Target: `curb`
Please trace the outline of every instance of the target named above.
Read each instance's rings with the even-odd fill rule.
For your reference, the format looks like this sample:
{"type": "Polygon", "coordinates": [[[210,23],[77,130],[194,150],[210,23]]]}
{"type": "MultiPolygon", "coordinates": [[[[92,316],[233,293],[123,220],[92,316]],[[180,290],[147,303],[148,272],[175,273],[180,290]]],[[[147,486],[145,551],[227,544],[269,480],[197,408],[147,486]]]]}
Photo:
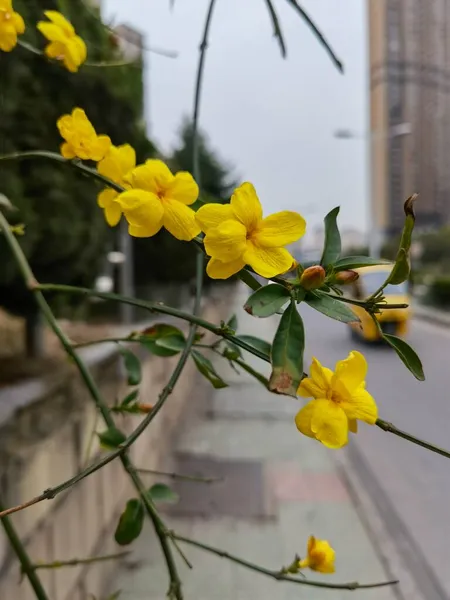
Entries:
{"type": "Polygon", "coordinates": [[[450,327],[450,315],[438,309],[432,309],[421,306],[415,305],[413,308],[413,318],[420,320],[447,327],[450,327]]]}

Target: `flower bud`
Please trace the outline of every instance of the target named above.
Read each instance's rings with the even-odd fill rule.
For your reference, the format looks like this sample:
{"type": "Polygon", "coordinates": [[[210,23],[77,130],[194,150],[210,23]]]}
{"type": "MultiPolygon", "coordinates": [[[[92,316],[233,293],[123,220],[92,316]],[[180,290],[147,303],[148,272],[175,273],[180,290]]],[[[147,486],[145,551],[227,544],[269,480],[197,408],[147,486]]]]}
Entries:
{"type": "Polygon", "coordinates": [[[145,414],[149,413],[153,409],[153,405],[148,403],[137,403],[137,405],[136,405],[139,410],[140,413],[145,414]]]}
{"type": "Polygon", "coordinates": [[[359,278],[359,274],[355,271],[351,270],[347,270],[339,272],[335,275],[335,280],[337,284],[344,285],[349,284],[354,282],[359,278]]]}
{"type": "Polygon", "coordinates": [[[306,268],[303,272],[300,278],[300,284],[304,289],[309,290],[313,290],[319,288],[325,283],[326,274],[325,270],[321,265],[317,265],[306,268]]]}

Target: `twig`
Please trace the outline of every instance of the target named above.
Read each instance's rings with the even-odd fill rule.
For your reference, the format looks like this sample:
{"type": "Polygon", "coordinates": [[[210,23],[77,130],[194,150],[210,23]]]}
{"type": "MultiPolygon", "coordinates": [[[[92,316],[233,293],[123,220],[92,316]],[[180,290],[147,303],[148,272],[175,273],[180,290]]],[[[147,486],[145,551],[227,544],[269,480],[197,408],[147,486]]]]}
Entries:
{"type": "Polygon", "coordinates": [[[223,481],[223,478],[196,476],[186,475],[180,474],[173,472],[168,472],[150,469],[142,468],[137,468],[138,473],[147,474],[158,475],[168,477],[172,479],[179,480],[184,480],[197,482],[209,484],[221,481],[223,481]]]}
{"type": "Polygon", "coordinates": [[[432,444],[422,440],[404,431],[400,430],[391,423],[378,418],[375,424],[381,429],[386,432],[388,432],[398,436],[406,440],[447,458],[450,458],[450,452],[432,444]]]}
{"type": "Polygon", "coordinates": [[[222,550],[180,535],[172,531],[172,536],[176,539],[180,541],[191,545],[220,557],[224,558],[251,570],[279,581],[283,581],[303,585],[331,589],[343,589],[350,590],[378,588],[397,584],[398,580],[369,584],[360,584],[357,582],[352,582],[340,584],[336,584],[310,580],[302,578],[297,578],[284,574],[278,570],[275,571],[267,569],[244,559],[222,550]]]}
{"type": "Polygon", "coordinates": [[[131,551],[124,551],[118,553],[100,556],[78,559],[80,558],[76,558],[64,561],[56,561],[49,563],[37,563],[32,565],[32,570],[45,569],[55,569],[65,567],[69,567],[81,565],[85,565],[100,562],[122,558],[130,554],[131,551]]]}
{"type": "MultiPolygon", "coordinates": [[[[27,578],[36,596],[37,600],[50,600],[38,576],[35,572],[33,565],[23,543],[21,541],[12,523],[8,517],[3,517],[1,520],[1,524],[10,543],[21,565],[21,569],[23,573],[27,578]]],[[[3,507],[0,502],[0,511],[3,507]]]]}

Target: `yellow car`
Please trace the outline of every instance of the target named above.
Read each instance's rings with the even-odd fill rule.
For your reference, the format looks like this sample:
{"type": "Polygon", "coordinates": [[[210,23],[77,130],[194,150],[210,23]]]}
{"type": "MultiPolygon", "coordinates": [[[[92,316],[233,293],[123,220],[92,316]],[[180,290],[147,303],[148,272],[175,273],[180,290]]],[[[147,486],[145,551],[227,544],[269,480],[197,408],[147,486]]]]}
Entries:
{"type": "MultiPolygon", "coordinates": [[[[364,300],[374,293],[383,283],[392,269],[392,265],[387,264],[354,269],[359,273],[359,278],[349,286],[348,295],[356,300],[364,300]]],[[[407,334],[412,313],[411,308],[386,309],[376,315],[384,333],[403,337],[407,334]]],[[[360,319],[360,323],[350,324],[352,335],[357,336],[367,341],[378,341],[381,337],[377,327],[368,313],[361,307],[352,305],[352,309],[360,319]]],[[[387,304],[410,304],[407,282],[397,285],[389,285],[383,290],[387,304]]]]}

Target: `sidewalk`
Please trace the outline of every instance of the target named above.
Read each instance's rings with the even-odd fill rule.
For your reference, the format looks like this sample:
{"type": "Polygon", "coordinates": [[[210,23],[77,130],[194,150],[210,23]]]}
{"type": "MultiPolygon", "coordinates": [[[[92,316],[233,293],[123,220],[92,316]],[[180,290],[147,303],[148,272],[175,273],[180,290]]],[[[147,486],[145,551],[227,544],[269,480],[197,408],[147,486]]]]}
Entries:
{"type": "MultiPolygon", "coordinates": [[[[212,392],[207,409],[181,431],[175,453],[177,469],[185,474],[224,475],[224,481],[212,484],[180,482],[170,484],[180,493],[181,501],[166,518],[170,527],[180,534],[219,548],[270,569],[276,569],[291,562],[296,553],[303,555],[309,534],[331,541],[336,551],[336,574],[325,576],[308,571],[307,578],[336,583],[351,581],[370,583],[388,579],[369,536],[360,519],[337,465],[333,452],[297,432],[293,419],[298,408],[296,400],[267,393],[260,384],[244,374],[238,375],[224,363],[216,361],[216,368],[231,387],[212,392]]],[[[354,591],[321,589],[279,582],[187,545],[182,546],[194,568],[190,571],[178,560],[186,600],[311,600],[351,598],[369,600],[395,600],[393,588],[354,591]]],[[[123,590],[119,600],[162,600],[167,590],[167,577],[163,559],[152,531],[148,528],[134,544],[132,556],[118,568],[111,590],[123,590]]],[[[240,333],[254,334],[271,341],[276,325],[276,319],[261,320],[248,316],[241,308],[247,294],[243,288],[237,295],[234,310],[238,316],[240,333]]],[[[252,364],[267,373],[268,367],[255,358],[252,364]]]]}

